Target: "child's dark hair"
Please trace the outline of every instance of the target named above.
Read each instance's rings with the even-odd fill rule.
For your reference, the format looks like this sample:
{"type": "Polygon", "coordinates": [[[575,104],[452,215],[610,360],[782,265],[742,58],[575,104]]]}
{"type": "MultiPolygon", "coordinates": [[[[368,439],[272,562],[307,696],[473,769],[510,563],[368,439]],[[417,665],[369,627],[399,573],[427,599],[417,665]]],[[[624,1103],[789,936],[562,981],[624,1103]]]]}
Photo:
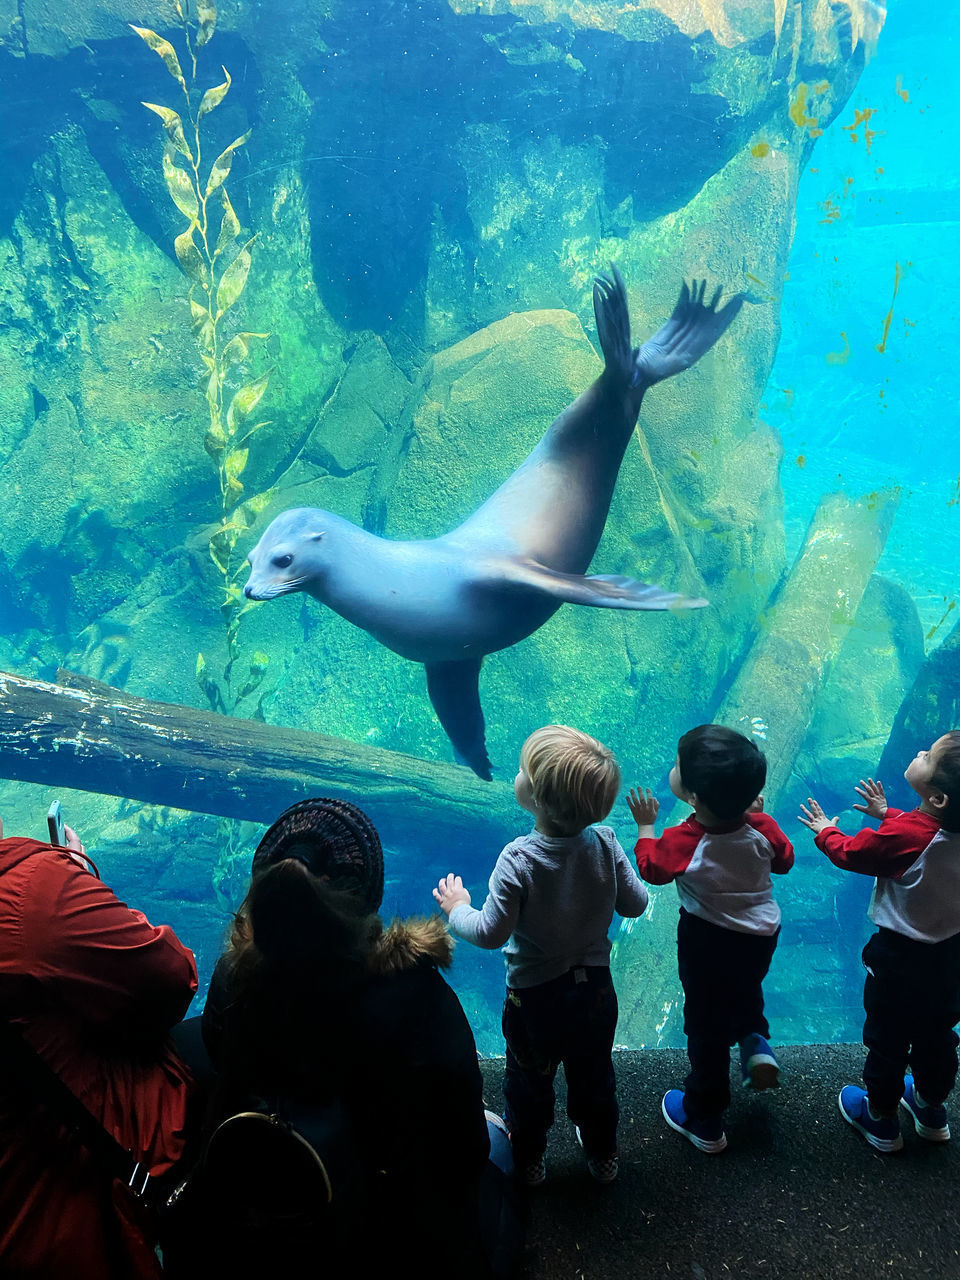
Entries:
{"type": "Polygon", "coordinates": [[[943,735],[945,741],[938,754],[935,767],[931,779],[932,784],[943,791],[948,799],[948,805],[940,817],[941,827],[952,832],[960,831],[960,730],[952,730],[943,735]]]}
{"type": "Polygon", "coordinates": [[[743,815],[761,792],[766,778],[767,765],[765,757],[753,740],[738,732],[718,724],[705,724],[690,730],[680,738],[678,746],[678,763],[680,778],[684,788],[695,795],[718,818],[732,820],[743,815]]]}

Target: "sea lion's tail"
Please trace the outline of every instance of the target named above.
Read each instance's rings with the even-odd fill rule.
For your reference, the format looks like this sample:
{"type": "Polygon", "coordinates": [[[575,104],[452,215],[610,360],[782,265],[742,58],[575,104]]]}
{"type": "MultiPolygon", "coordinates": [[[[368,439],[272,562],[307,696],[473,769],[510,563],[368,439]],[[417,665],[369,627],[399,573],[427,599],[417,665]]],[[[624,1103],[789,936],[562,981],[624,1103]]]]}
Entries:
{"type": "Polygon", "coordinates": [[[635,368],[635,353],[631,346],[629,313],[624,282],[616,265],[611,263],[611,276],[600,275],[595,278],[593,293],[594,310],[598,334],[607,373],[629,385],[634,382],[635,368]]]}
{"type": "Polygon", "coordinates": [[[669,320],[636,352],[633,386],[646,387],[691,367],[721,336],[736,316],[748,296],[743,293],[736,294],[722,307],[717,309],[723,287],[718,286],[709,302],[705,302],[706,281],[694,281],[688,286],[684,281],[677,304],[669,320]]]}

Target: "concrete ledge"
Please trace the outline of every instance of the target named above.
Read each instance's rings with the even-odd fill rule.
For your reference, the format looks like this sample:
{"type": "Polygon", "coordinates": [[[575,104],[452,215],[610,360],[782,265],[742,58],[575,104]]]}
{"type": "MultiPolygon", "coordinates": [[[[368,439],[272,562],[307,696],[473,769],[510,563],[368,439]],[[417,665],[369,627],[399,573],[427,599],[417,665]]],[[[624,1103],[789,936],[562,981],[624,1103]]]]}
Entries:
{"type": "MultiPolygon", "coordinates": [[[[557,1122],[549,1139],[546,1185],[529,1193],[528,1251],[522,1280],[629,1280],[659,1276],[674,1280],[721,1280],[745,1276],[776,1280],[913,1280],[917,1277],[960,1280],[960,1111],[953,1112],[954,1141],[935,1145],[917,1137],[908,1116],[901,1110],[905,1149],[894,1156],[880,1156],[840,1118],[836,1099],[844,1083],[859,1083],[864,1051],[860,1045],[792,1046],[778,1050],[783,1079],[780,1090],[752,1096],[732,1077],[733,1101],[725,1119],[729,1148],[719,1156],[707,1157],[666,1127],[659,1110],[665,1089],[682,1086],[687,1067],[686,1054],[675,1049],[617,1053],[620,1111],[621,1172],[617,1183],[604,1188],[591,1181],[566,1116],[563,1080],[558,1080],[557,1122]]],[[[501,1109],[502,1060],[482,1062],[489,1107],[501,1109]]]]}

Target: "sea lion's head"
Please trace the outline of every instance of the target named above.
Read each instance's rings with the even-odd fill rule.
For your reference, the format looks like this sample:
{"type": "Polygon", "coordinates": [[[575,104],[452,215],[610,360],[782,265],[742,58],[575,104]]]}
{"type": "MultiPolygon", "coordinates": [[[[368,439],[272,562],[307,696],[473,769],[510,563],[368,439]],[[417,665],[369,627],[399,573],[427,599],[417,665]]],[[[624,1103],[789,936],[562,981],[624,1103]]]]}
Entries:
{"type": "Polygon", "coordinates": [[[252,571],[244,588],[245,598],[256,601],[264,601],[309,588],[323,571],[323,546],[331,519],[330,513],[315,508],[297,508],[283,512],[273,520],[248,556],[252,571]]]}

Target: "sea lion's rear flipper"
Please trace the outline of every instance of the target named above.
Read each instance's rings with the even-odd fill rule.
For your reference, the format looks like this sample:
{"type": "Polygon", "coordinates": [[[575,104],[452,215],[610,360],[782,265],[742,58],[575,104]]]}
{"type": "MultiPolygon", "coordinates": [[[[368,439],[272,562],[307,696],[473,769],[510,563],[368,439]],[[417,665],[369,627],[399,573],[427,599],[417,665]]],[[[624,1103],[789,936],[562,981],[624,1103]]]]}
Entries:
{"type": "Polygon", "coordinates": [[[622,277],[615,264],[611,264],[611,276],[600,275],[595,278],[593,293],[594,311],[598,335],[605,362],[606,372],[621,380],[626,385],[632,385],[635,375],[635,355],[631,346],[629,313],[625,287],[622,277]]]}
{"type": "Polygon", "coordinates": [[[425,664],[429,697],[440,722],[452,744],[457,762],[466,765],[484,780],[492,780],[491,766],[485,746],[485,726],[478,686],[481,658],[425,664]]]}
{"type": "Polygon", "coordinates": [[[705,607],[709,602],[705,599],[685,596],[626,576],[612,575],[585,576],[561,573],[532,561],[517,562],[513,561],[508,572],[509,581],[519,586],[536,589],[565,602],[604,608],[651,611],[705,607]]]}
{"type": "Polygon", "coordinates": [[[704,302],[706,282],[693,280],[689,287],[684,281],[677,304],[670,318],[635,354],[634,385],[646,387],[691,367],[721,336],[736,316],[748,296],[743,293],[735,294],[721,309],[716,309],[723,289],[719,285],[708,304],[704,302]]]}

